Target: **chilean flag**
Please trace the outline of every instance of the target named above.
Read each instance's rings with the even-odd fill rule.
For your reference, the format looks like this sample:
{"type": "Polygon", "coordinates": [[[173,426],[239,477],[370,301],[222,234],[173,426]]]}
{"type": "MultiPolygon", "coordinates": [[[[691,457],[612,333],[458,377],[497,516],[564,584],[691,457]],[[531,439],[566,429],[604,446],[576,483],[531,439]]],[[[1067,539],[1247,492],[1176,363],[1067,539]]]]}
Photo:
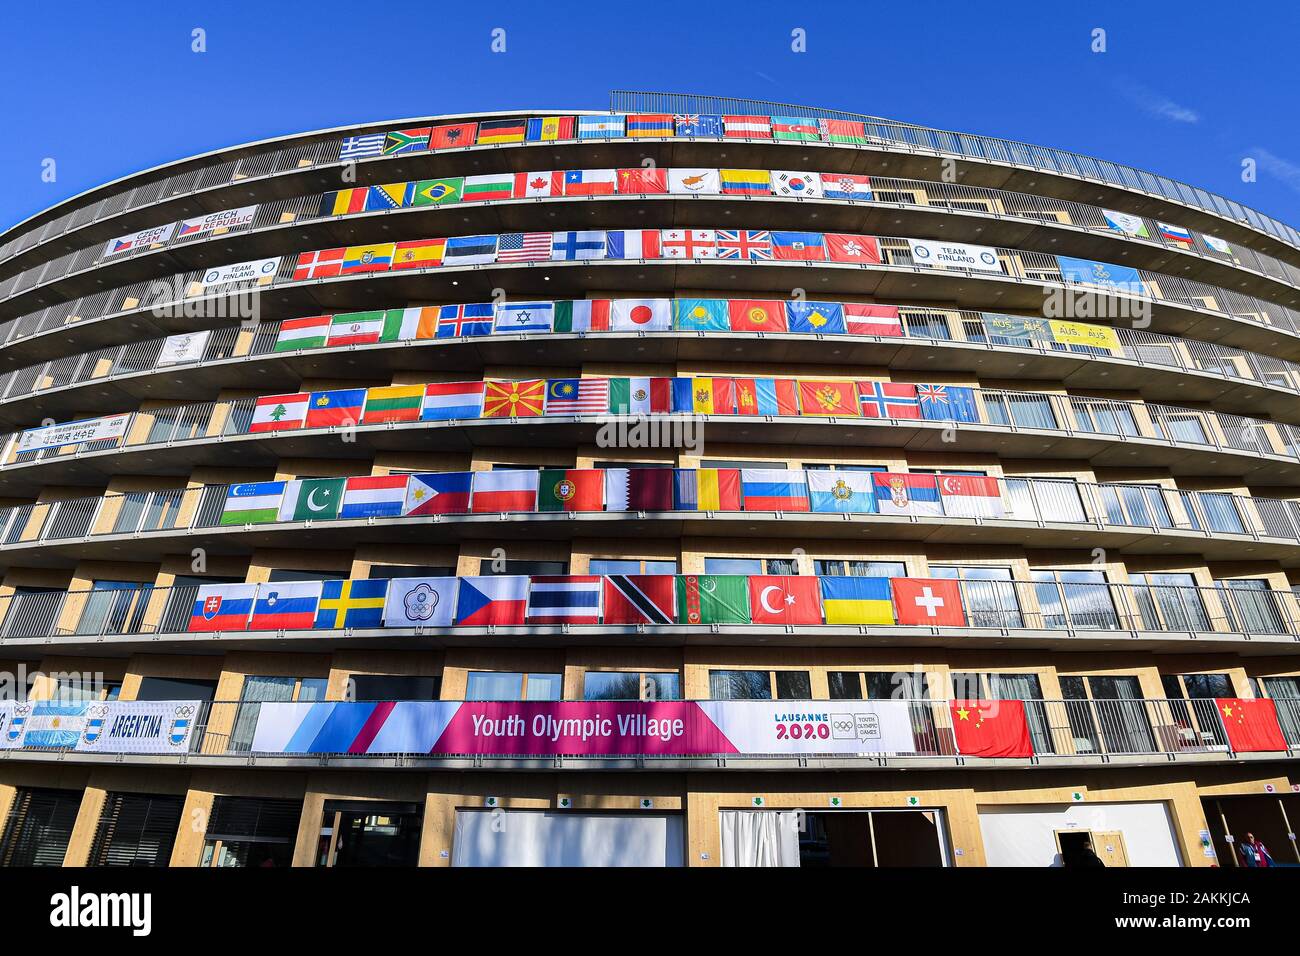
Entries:
{"type": "Polygon", "coordinates": [[[501,576],[468,576],[460,579],[457,603],[457,626],[521,625],[525,623],[529,577],[525,575],[505,575],[501,576]]]}

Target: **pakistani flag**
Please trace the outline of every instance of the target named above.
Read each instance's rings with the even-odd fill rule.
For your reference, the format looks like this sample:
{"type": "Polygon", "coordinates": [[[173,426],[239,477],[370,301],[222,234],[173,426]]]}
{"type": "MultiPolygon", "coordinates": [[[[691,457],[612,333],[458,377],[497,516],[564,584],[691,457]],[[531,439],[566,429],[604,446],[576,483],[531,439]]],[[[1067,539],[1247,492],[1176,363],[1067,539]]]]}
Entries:
{"type": "Polygon", "coordinates": [[[677,603],[678,623],[693,624],[741,624],[750,622],[747,577],[743,575],[683,575],[677,577],[677,603]]]}
{"type": "Polygon", "coordinates": [[[299,521],[337,518],[346,478],[321,478],[289,481],[279,512],[279,521],[299,521]]]}

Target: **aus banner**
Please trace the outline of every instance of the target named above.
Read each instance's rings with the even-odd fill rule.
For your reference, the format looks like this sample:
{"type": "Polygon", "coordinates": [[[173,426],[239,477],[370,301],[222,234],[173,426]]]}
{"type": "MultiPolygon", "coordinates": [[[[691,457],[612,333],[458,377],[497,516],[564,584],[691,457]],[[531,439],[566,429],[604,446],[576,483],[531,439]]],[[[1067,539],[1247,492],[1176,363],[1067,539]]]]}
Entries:
{"type": "Polygon", "coordinates": [[[201,706],[199,701],[146,701],[72,702],[45,701],[13,704],[7,715],[0,711],[0,746],[11,749],[26,748],[53,748],[89,752],[154,754],[187,752],[201,706]]]}

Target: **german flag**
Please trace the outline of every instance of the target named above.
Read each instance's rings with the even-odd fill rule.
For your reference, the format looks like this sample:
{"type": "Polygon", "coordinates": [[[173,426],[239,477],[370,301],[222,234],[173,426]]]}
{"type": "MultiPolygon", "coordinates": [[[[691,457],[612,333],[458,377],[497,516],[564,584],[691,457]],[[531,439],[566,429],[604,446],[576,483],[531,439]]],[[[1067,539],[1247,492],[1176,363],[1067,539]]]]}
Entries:
{"type": "Polygon", "coordinates": [[[514,382],[486,382],[482,418],[536,417],[543,415],[546,387],[546,382],[542,380],[529,380],[514,382]]]}
{"type": "Polygon", "coordinates": [[[483,144],[524,142],[527,122],[523,119],[512,119],[481,122],[478,128],[477,144],[483,144]]]}

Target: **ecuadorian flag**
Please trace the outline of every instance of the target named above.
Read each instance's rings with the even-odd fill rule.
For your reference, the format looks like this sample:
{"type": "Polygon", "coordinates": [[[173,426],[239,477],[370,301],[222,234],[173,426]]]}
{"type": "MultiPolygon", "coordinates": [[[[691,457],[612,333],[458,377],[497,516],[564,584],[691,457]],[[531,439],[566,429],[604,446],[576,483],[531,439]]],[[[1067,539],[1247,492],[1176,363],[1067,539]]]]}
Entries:
{"type": "Polygon", "coordinates": [[[824,616],[827,624],[872,624],[891,625],[895,623],[891,596],[889,579],[880,577],[820,577],[820,584],[824,616]]]}

